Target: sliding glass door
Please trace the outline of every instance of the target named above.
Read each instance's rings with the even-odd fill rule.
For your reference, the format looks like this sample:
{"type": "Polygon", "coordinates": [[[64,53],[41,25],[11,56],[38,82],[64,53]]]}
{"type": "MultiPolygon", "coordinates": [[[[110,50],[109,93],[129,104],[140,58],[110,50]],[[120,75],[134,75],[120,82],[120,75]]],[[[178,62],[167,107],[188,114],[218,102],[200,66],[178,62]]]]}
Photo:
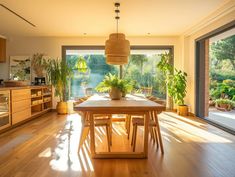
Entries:
{"type": "Polygon", "coordinates": [[[225,130],[235,134],[235,56],[235,22],[232,22],[206,35],[200,39],[196,41],[196,115],[221,128],[225,130]]]}

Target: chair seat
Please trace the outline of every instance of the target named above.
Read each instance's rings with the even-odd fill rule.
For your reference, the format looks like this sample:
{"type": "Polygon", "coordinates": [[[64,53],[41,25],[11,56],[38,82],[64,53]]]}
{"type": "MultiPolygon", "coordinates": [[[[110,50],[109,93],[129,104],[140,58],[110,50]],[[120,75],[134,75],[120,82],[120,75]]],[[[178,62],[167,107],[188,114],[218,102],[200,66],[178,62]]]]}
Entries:
{"type": "Polygon", "coordinates": [[[105,118],[103,119],[95,119],[94,123],[95,121],[95,126],[101,126],[110,125],[111,123],[111,119],[105,118]]]}
{"type": "MultiPolygon", "coordinates": [[[[144,126],[144,119],[142,118],[132,118],[132,121],[133,125],[138,125],[136,126],[140,125],[138,126],[144,126]]],[[[150,120],[149,122],[149,126],[156,126],[156,124],[154,120],[150,120]]]]}

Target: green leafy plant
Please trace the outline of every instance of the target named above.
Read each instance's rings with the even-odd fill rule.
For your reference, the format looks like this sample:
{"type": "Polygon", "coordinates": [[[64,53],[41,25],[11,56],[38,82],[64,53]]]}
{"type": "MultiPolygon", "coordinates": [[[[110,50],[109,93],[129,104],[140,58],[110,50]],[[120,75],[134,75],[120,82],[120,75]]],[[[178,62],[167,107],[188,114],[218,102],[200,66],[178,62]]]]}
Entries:
{"type": "Polygon", "coordinates": [[[65,96],[66,94],[66,87],[70,78],[73,76],[72,68],[69,63],[68,64],[65,60],[51,59],[49,60],[48,60],[46,68],[47,72],[50,77],[51,84],[54,86],[55,90],[55,96],[58,96],[61,102],[67,101],[66,100],[65,96]]]}
{"type": "Polygon", "coordinates": [[[118,78],[118,76],[116,75],[114,75],[110,73],[108,73],[104,78],[104,80],[98,84],[98,85],[95,89],[96,91],[101,92],[106,92],[111,91],[109,90],[113,87],[119,89],[121,92],[126,93],[131,92],[131,91],[133,88],[133,83],[130,81],[123,79],[118,78]]]}
{"type": "Polygon", "coordinates": [[[102,92],[106,92],[108,91],[113,87],[117,88],[121,90],[122,85],[121,81],[118,77],[117,75],[113,75],[110,73],[108,73],[104,78],[104,80],[98,84],[98,85],[95,89],[97,90],[95,91],[102,92]]]}
{"type": "Polygon", "coordinates": [[[171,61],[171,54],[167,53],[161,55],[161,59],[159,63],[158,62],[157,67],[161,72],[162,70],[163,75],[165,75],[165,82],[167,86],[167,92],[169,96],[173,98],[174,103],[175,103],[178,105],[184,105],[184,98],[186,95],[186,90],[187,84],[186,86],[187,80],[186,81],[187,73],[183,72],[180,70],[178,70],[172,66],[171,61]]]}
{"type": "Polygon", "coordinates": [[[169,53],[163,53],[165,54],[161,54],[161,59],[159,63],[157,64],[157,68],[167,77],[169,75],[173,73],[174,69],[174,68],[171,63],[171,61],[172,55],[169,53]]]}
{"type": "Polygon", "coordinates": [[[233,99],[233,98],[235,94],[235,81],[231,80],[225,80],[221,83],[217,83],[217,86],[210,90],[211,95],[210,93],[211,98],[215,100],[215,99],[224,98],[233,99]]]}
{"type": "Polygon", "coordinates": [[[185,97],[187,92],[186,91],[186,83],[187,83],[186,79],[187,75],[186,73],[179,70],[175,69],[175,73],[169,77],[167,84],[168,90],[169,95],[173,98],[174,102],[178,105],[184,105],[184,97],[185,97]]]}
{"type": "Polygon", "coordinates": [[[124,79],[121,79],[120,83],[121,81],[121,85],[120,89],[121,87],[121,91],[123,94],[130,93],[133,89],[133,87],[134,83],[132,81],[124,79]]]}
{"type": "Polygon", "coordinates": [[[234,101],[227,99],[216,99],[215,102],[218,106],[219,105],[225,104],[230,105],[231,108],[234,108],[235,106],[235,101],[234,101]]]}

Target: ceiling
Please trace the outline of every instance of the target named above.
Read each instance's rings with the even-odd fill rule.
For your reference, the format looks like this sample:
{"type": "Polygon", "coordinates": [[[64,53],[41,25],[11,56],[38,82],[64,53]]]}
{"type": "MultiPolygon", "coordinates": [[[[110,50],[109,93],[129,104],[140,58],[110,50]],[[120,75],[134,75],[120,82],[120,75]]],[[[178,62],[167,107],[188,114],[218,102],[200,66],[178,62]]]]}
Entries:
{"type": "MultiPolygon", "coordinates": [[[[6,6],[36,25],[36,27],[32,27],[27,23],[0,6],[0,35],[11,36],[9,35],[20,36],[102,36],[106,36],[110,33],[115,31],[116,27],[116,23],[114,19],[114,0],[19,0],[0,0],[0,3],[6,6]]],[[[121,4],[120,9],[120,17],[119,30],[129,36],[173,36],[182,34],[186,30],[199,22],[204,18],[227,2],[227,0],[118,0],[121,4]]]]}

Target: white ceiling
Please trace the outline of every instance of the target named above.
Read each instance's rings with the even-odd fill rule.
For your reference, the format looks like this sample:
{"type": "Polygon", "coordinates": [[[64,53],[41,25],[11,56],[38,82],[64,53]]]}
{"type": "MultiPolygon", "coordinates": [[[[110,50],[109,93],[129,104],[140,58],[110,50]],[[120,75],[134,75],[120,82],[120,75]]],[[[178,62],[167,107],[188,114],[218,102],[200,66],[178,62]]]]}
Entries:
{"type": "MultiPolygon", "coordinates": [[[[116,23],[114,19],[114,0],[0,0],[0,3],[6,6],[36,25],[36,27],[31,26],[6,10],[0,6],[0,34],[8,36],[12,35],[29,36],[83,36],[85,32],[87,36],[106,36],[110,33],[115,32],[116,26],[115,28],[116,23]]],[[[147,36],[149,32],[151,36],[169,36],[179,35],[192,26],[198,23],[204,18],[227,2],[227,0],[118,0],[121,4],[120,9],[120,31],[129,36],[147,36]]]]}

